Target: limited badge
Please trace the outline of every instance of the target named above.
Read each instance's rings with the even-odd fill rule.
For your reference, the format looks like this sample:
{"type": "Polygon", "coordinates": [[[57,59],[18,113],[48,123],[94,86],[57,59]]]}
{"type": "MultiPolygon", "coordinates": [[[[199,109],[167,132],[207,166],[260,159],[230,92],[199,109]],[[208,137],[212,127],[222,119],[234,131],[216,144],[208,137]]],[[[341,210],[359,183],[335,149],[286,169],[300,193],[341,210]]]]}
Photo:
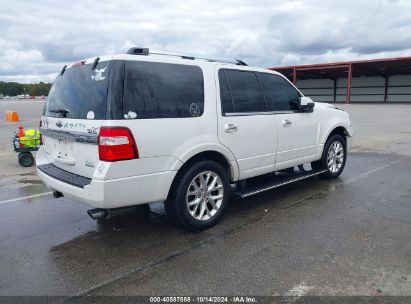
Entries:
{"type": "Polygon", "coordinates": [[[195,103],[191,103],[190,106],[190,112],[193,117],[197,117],[200,116],[201,112],[200,107],[195,103]]]}
{"type": "Polygon", "coordinates": [[[94,165],[92,161],[86,160],[85,165],[85,166],[89,167],[94,168],[94,165]]]}

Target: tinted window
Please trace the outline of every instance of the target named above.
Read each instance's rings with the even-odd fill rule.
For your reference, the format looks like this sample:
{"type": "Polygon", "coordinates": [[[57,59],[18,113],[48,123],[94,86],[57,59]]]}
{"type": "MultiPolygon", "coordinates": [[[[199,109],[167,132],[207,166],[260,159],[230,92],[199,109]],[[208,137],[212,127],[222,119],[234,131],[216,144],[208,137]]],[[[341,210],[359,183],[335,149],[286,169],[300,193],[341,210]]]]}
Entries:
{"type": "Polygon", "coordinates": [[[232,102],[233,102],[234,112],[257,112],[266,111],[266,108],[264,98],[262,94],[260,86],[255,73],[254,72],[242,71],[226,69],[224,70],[227,77],[228,83],[231,90],[232,102]]]}
{"type": "Polygon", "coordinates": [[[123,105],[123,113],[126,118],[148,119],[149,118],[165,118],[196,117],[202,115],[204,106],[204,93],[203,74],[199,67],[192,66],[160,63],[128,61],[125,64],[123,105]]]}
{"type": "Polygon", "coordinates": [[[235,111],[234,110],[231,93],[230,90],[224,70],[219,70],[219,76],[220,92],[220,96],[222,107],[223,114],[224,113],[232,113],[235,111]]]}
{"type": "Polygon", "coordinates": [[[291,110],[295,110],[291,101],[298,101],[300,96],[298,92],[290,83],[280,76],[266,73],[261,73],[261,81],[264,95],[269,106],[271,110],[276,111],[291,110]]]}
{"type": "Polygon", "coordinates": [[[91,69],[92,64],[83,65],[69,68],[68,67],[62,75],[58,75],[49,93],[48,100],[44,109],[44,115],[55,117],[64,117],[78,119],[86,119],[88,113],[92,112],[93,114],[89,114],[89,118],[94,116],[94,119],[104,119],[106,115],[107,104],[108,84],[111,62],[99,62],[95,69],[91,69]]]}

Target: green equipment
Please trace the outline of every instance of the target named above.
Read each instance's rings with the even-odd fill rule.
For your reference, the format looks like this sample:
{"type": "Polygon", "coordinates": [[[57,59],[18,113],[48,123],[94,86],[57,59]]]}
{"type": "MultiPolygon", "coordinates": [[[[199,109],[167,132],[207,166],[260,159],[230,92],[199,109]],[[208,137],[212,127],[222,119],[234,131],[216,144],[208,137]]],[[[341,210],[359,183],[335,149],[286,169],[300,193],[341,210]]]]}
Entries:
{"type": "Polygon", "coordinates": [[[13,143],[14,151],[18,153],[18,161],[21,166],[26,167],[31,167],[34,163],[34,158],[31,152],[38,150],[41,144],[41,135],[39,130],[30,129],[23,131],[23,127],[19,127],[19,133],[16,132],[13,138],[13,143]]]}

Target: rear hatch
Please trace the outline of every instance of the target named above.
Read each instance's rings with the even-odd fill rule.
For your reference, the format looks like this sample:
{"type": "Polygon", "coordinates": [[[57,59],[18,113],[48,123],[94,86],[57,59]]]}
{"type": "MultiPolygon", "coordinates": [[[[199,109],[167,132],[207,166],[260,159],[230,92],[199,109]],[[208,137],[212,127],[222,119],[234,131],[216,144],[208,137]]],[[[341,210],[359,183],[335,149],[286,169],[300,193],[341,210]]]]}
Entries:
{"type": "Polygon", "coordinates": [[[68,68],[64,68],[57,77],[51,89],[45,106],[41,123],[41,128],[44,147],[49,161],[54,165],[69,172],[86,177],[91,178],[99,161],[99,155],[97,141],[100,128],[104,120],[108,118],[110,94],[110,81],[114,62],[95,59],[96,60],[81,61],[68,68]]]}

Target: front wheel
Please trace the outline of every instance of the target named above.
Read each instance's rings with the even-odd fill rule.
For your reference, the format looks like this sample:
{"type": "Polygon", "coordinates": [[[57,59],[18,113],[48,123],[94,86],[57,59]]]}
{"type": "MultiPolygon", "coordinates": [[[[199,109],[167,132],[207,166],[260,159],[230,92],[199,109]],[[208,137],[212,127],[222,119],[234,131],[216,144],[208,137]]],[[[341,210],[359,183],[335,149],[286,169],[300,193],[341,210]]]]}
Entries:
{"type": "Polygon", "coordinates": [[[313,163],[313,168],[318,169],[326,170],[327,171],[321,174],[320,173],[320,177],[328,179],[337,178],[342,172],[345,166],[347,154],[346,141],[344,137],[340,135],[332,135],[327,141],[324,147],[322,158],[320,160],[313,163]]]}
{"type": "Polygon", "coordinates": [[[178,176],[171,194],[169,198],[166,202],[166,210],[168,215],[171,216],[187,229],[191,231],[200,231],[214,226],[221,218],[229,200],[230,194],[230,190],[227,171],[219,163],[209,160],[205,160],[194,164],[178,176]]]}

